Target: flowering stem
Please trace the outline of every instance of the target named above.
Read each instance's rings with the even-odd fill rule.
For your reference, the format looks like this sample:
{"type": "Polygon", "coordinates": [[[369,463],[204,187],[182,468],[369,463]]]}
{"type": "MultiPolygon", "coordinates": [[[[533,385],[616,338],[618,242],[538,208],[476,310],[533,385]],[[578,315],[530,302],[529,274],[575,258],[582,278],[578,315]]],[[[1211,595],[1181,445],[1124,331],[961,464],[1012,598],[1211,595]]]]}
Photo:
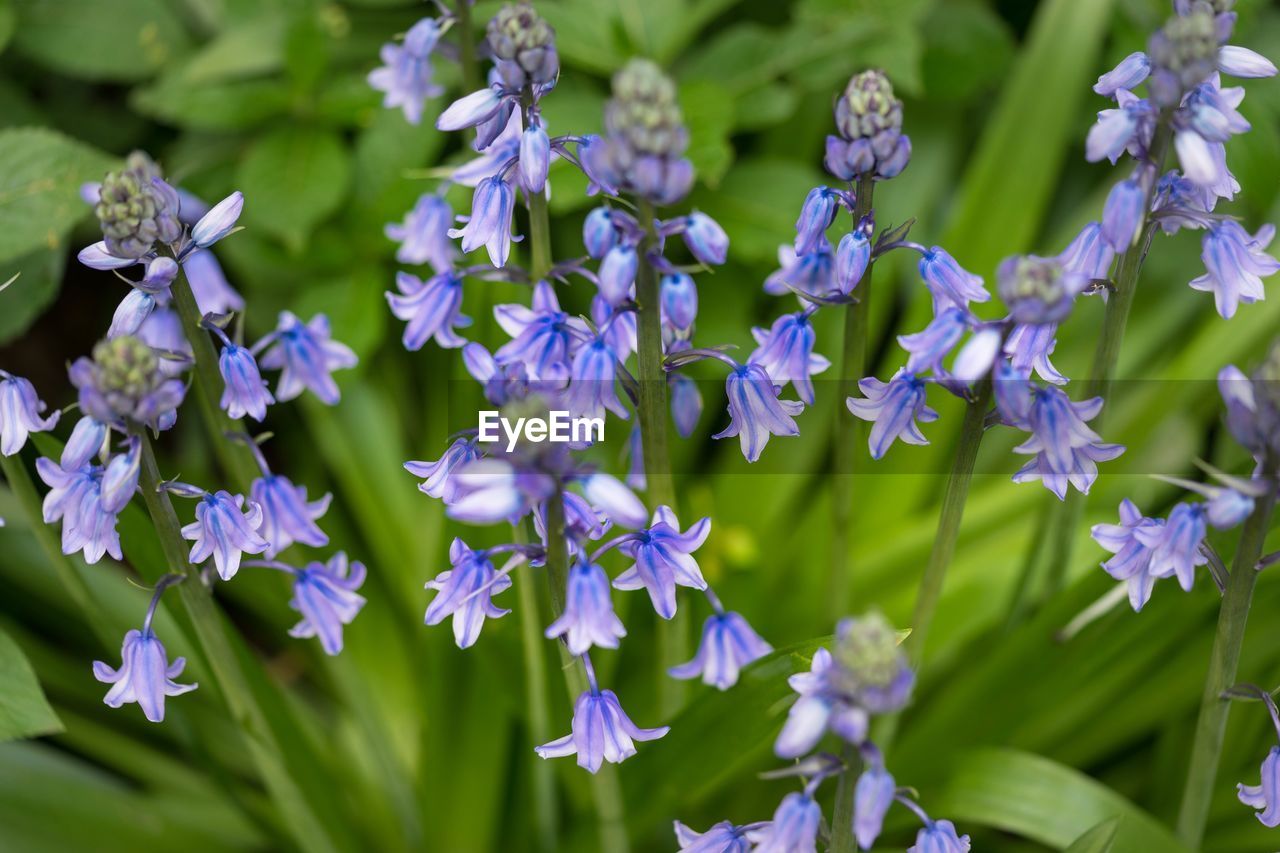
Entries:
{"type": "Polygon", "coordinates": [[[213,677],[273,799],[282,806],[300,847],[309,851],[333,851],[337,849],[311,805],[297,786],[261,707],[255,698],[208,588],[188,561],[186,545],[181,534],[181,526],[168,494],[160,489],[162,480],[151,443],[145,432],[138,429],[142,449],[140,478],[143,498],[157,533],[170,572],[190,576],[189,581],[178,586],[179,597],[193,628],[207,670],[213,677]]]}
{"type": "Polygon", "coordinates": [[[454,13],[457,23],[458,56],[464,90],[472,92],[480,88],[481,82],[475,55],[475,48],[471,17],[471,0],[455,0],[454,13]]]}
{"type": "MultiPolygon", "coordinates": [[[[651,506],[667,505],[676,511],[676,500],[668,447],[667,382],[664,370],[658,275],[648,255],[659,243],[654,224],[655,212],[650,201],[638,199],[640,223],[646,233],[640,245],[636,281],[639,399],[637,416],[640,424],[646,487],[651,506]]],[[[670,678],[667,670],[688,658],[687,614],[678,613],[670,620],[660,620],[657,627],[659,699],[660,714],[668,719],[684,703],[685,691],[683,683],[670,678]]]]}
{"type": "Polygon", "coordinates": [[[217,362],[218,358],[208,333],[201,324],[202,316],[186,276],[179,276],[172,284],[170,290],[183,327],[184,335],[192,347],[195,365],[195,389],[200,411],[221,466],[239,491],[247,491],[257,474],[257,466],[251,451],[241,443],[227,440],[226,434],[243,431],[240,423],[228,417],[217,404],[223,385],[217,362]]]}
{"type": "Polygon", "coordinates": [[[52,528],[44,523],[41,500],[28,471],[19,455],[0,457],[0,467],[11,490],[17,500],[30,529],[47,556],[71,600],[83,613],[96,636],[108,650],[119,645],[119,633],[112,628],[100,607],[96,605],[89,589],[72,559],[63,553],[52,528]]]}
{"type": "Polygon", "coordinates": [[[842,751],[844,766],[838,777],[831,831],[831,842],[827,853],[854,853],[859,849],[853,833],[854,797],[857,778],[861,770],[862,762],[858,748],[852,744],[846,743],[842,751]]]}
{"type": "MultiPolygon", "coordinates": [[[[848,605],[850,585],[850,535],[854,489],[854,477],[861,424],[844,405],[844,399],[855,394],[858,380],[865,378],[869,356],[869,312],[873,263],[869,261],[858,287],[858,301],[846,308],[834,430],[834,452],[835,475],[832,487],[832,530],[829,586],[829,603],[833,619],[843,616],[848,605]]],[[[853,219],[855,227],[872,209],[874,184],[870,175],[858,178],[853,219]]]]}
{"type": "Polygon", "coordinates": [[[1276,500],[1274,484],[1270,484],[1267,493],[1259,498],[1243,529],[1222,602],[1191,754],[1191,758],[1177,825],[1178,834],[1189,847],[1198,849],[1202,840],[1217,774],[1230,704],[1222,694],[1235,683],[1241,648],[1257,574],[1257,563],[1260,558],[1276,500]]]}
{"type": "MultiPolygon", "coordinates": [[[[526,678],[526,699],[529,709],[529,728],[535,743],[543,743],[551,739],[546,658],[545,660],[538,595],[529,577],[517,583],[519,598],[521,636],[526,678]]],[[[558,810],[553,767],[546,761],[533,762],[533,796],[534,814],[539,849],[550,852],[558,849],[558,810]]],[[[529,540],[529,525],[528,521],[515,527],[516,537],[523,542],[529,540]]]]}

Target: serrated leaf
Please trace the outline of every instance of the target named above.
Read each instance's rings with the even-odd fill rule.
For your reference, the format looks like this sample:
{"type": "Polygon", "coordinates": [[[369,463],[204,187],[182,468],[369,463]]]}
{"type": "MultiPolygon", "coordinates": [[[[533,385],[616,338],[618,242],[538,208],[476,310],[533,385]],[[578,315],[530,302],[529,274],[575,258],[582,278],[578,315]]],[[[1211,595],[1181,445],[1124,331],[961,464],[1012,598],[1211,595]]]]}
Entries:
{"type": "Polygon", "coordinates": [[[64,727],[47,700],[24,653],[7,632],[0,628],[0,742],[61,732],[64,727]]]}
{"type": "Polygon", "coordinates": [[[0,161],[4,166],[0,171],[0,262],[9,261],[37,250],[62,248],[65,235],[76,222],[91,212],[78,195],[80,186],[87,181],[100,180],[111,165],[112,160],[97,150],[51,130],[40,128],[16,128],[0,131],[0,161]]]}
{"type": "Polygon", "coordinates": [[[347,151],[339,136],[331,131],[311,127],[285,127],[259,138],[248,151],[237,172],[237,184],[246,196],[245,225],[260,228],[281,238],[297,250],[303,245],[312,228],[337,210],[347,192],[350,170],[347,151]]]}
{"type": "Polygon", "coordinates": [[[13,42],[15,49],[43,65],[67,75],[91,80],[134,81],[150,77],[164,65],[186,52],[189,40],[173,5],[162,0],[59,0],[53,3],[42,0],[17,0],[18,25],[13,42]]]}

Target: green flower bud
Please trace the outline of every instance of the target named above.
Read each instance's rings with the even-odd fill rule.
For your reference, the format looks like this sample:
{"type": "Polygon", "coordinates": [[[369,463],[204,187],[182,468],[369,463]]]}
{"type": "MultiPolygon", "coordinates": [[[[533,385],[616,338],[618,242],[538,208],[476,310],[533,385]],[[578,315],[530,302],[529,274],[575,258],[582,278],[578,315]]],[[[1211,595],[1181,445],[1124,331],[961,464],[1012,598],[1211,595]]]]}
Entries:
{"type": "Polygon", "coordinates": [[[836,122],[842,134],[849,140],[862,138],[871,139],[886,131],[895,136],[901,132],[903,117],[902,102],[894,96],[892,85],[883,71],[873,69],[862,72],[851,78],[836,108],[836,122]]]}
{"type": "Polygon", "coordinates": [[[93,348],[93,358],[96,368],[96,384],[99,391],[109,397],[118,395],[134,400],[140,399],[152,390],[161,378],[159,370],[159,359],[150,346],[134,336],[122,336],[100,342],[93,348]]]}
{"type": "Polygon", "coordinates": [[[850,680],[850,694],[864,688],[886,688],[900,677],[904,663],[896,631],[880,613],[872,612],[860,618],[842,621],[837,635],[833,657],[850,680]]]}
{"type": "Polygon", "coordinates": [[[606,106],[605,122],[609,132],[624,138],[632,152],[639,156],[650,155],[678,158],[687,146],[688,138],[673,82],[654,62],[635,58],[613,76],[612,86],[613,96],[606,106]]]}
{"type": "Polygon", "coordinates": [[[173,241],[180,232],[176,208],[156,187],[153,181],[161,176],[154,162],[144,152],[134,152],[126,159],[126,166],[122,171],[108,173],[103,180],[95,209],[109,253],[124,258],[141,258],[152,250],[157,240],[173,241]]]}

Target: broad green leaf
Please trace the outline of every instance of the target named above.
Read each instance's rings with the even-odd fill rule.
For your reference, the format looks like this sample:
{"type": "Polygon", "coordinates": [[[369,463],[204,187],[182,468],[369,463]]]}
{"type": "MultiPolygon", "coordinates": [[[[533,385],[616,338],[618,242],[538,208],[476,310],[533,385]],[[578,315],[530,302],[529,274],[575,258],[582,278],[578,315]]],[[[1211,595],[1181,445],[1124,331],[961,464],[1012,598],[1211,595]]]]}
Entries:
{"type": "Polygon", "coordinates": [[[1117,793],[1073,768],[1043,757],[1011,749],[986,749],[955,757],[945,791],[931,805],[932,810],[954,819],[957,824],[965,822],[998,828],[1052,847],[1065,848],[1098,823],[1118,817],[1122,819],[1116,830],[1115,847],[1117,851],[1161,850],[1170,852],[1187,850],[1169,829],[1117,793]]]}
{"type": "Polygon", "coordinates": [[[1083,834],[1066,849],[1065,853],[1109,853],[1113,845],[1121,819],[1117,817],[1104,821],[1083,834]]]}
{"type": "Polygon", "coordinates": [[[982,0],[939,3],[923,23],[923,34],[927,44],[922,63],[924,93],[930,98],[958,102],[964,102],[988,87],[996,87],[1003,78],[1014,55],[1013,38],[1006,23],[982,0]]]}
{"type": "Polygon", "coordinates": [[[65,235],[75,223],[90,213],[90,209],[79,197],[80,187],[84,182],[101,179],[111,165],[111,159],[92,148],[54,131],[41,128],[14,128],[0,131],[0,208],[0,262],[11,260],[40,249],[63,250],[65,235]]]}
{"type": "Polygon", "coordinates": [[[57,0],[14,0],[19,22],[14,37],[14,48],[37,62],[66,75],[92,80],[133,81],[148,78],[167,63],[184,55],[189,40],[177,13],[177,5],[158,0],[57,0]]]}
{"type": "Polygon", "coordinates": [[[312,228],[337,210],[347,192],[350,166],[347,152],[339,136],[331,131],[308,126],[292,126],[279,129],[258,139],[248,151],[237,172],[237,184],[246,196],[244,219],[246,226],[260,228],[279,237],[296,250],[303,246],[312,228]]]}
{"type": "Polygon", "coordinates": [[[280,15],[266,14],[221,33],[197,52],[182,69],[186,82],[193,85],[270,73],[280,70],[284,64],[284,49],[285,19],[280,15]]]}
{"type": "Polygon", "coordinates": [[[57,295],[65,263],[66,253],[60,249],[38,249],[33,252],[0,264],[0,270],[8,281],[9,276],[17,275],[16,279],[0,293],[0,342],[6,342],[22,334],[53,301],[57,295]]]}
{"type": "Polygon", "coordinates": [[[134,90],[131,96],[131,103],[134,109],[159,121],[189,129],[214,131],[241,130],[258,125],[271,118],[287,112],[290,104],[290,95],[287,85],[275,79],[232,80],[190,84],[180,72],[164,75],[152,85],[134,90]]]}
{"type": "Polygon", "coordinates": [[[28,738],[55,733],[63,730],[63,725],[49,704],[25,655],[8,633],[0,629],[0,741],[28,738]]]}
{"type": "Polygon", "coordinates": [[[712,188],[716,187],[732,163],[733,150],[728,137],[734,121],[734,101],[726,90],[710,81],[698,81],[682,85],[679,91],[679,101],[689,129],[690,143],[687,155],[694,167],[698,180],[712,188]]]}

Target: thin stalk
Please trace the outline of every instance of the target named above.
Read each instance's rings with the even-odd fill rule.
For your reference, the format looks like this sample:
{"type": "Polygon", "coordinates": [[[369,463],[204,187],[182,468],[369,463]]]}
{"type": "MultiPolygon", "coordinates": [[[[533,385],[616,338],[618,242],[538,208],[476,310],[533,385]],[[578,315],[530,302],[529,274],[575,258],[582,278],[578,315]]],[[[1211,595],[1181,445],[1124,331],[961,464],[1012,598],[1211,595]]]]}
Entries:
{"type": "Polygon", "coordinates": [[[1217,628],[1193,743],[1190,764],[1177,824],[1178,835],[1191,848],[1198,849],[1201,843],[1215,786],[1227,721],[1231,703],[1221,695],[1235,683],[1241,649],[1257,574],[1257,564],[1262,552],[1276,500],[1273,484],[1265,496],[1260,498],[1243,529],[1220,609],[1217,628]]]}
{"type": "MultiPolygon", "coordinates": [[[[551,248],[549,219],[547,199],[545,193],[527,193],[529,217],[530,273],[531,280],[536,282],[544,278],[552,268],[553,262],[551,248]]],[[[532,125],[534,97],[532,87],[526,87],[521,97],[522,118],[526,129],[532,125]]]]}
{"type": "Polygon", "coordinates": [[[861,770],[862,760],[858,749],[854,745],[845,743],[842,753],[845,769],[840,772],[838,777],[831,831],[831,842],[827,853],[856,853],[858,846],[853,833],[854,799],[857,778],[861,770]]]}
{"type": "MultiPolygon", "coordinates": [[[[516,584],[519,596],[521,638],[526,678],[526,700],[529,711],[529,727],[535,743],[543,743],[551,740],[547,669],[541,626],[541,617],[537,593],[529,577],[516,584]]],[[[532,763],[533,783],[533,801],[538,849],[549,852],[558,849],[558,808],[553,766],[549,762],[540,760],[532,763]]],[[[516,526],[517,539],[523,542],[529,539],[527,525],[516,526]]]]}
{"type": "Polygon", "coordinates": [[[72,558],[64,554],[52,528],[44,523],[41,500],[28,471],[19,455],[0,457],[0,466],[32,533],[46,554],[67,594],[85,618],[97,639],[109,650],[120,644],[122,635],[111,627],[102,610],[95,604],[92,595],[72,558]]]}
{"type": "Polygon", "coordinates": [[[175,279],[170,290],[182,324],[184,335],[192,347],[194,357],[195,389],[199,408],[213,447],[224,473],[232,479],[236,490],[246,493],[259,472],[251,450],[247,445],[227,439],[227,432],[239,432],[243,430],[239,422],[228,417],[218,404],[224,386],[218,366],[218,357],[208,333],[201,325],[202,315],[186,277],[182,275],[175,279]]]}
{"type": "Polygon", "coordinates": [[[244,735],[244,740],[272,797],[280,804],[290,830],[301,848],[308,851],[337,851],[336,847],[289,772],[263,711],[256,700],[227,635],[224,623],[214,604],[211,593],[187,559],[187,546],[181,535],[181,526],[168,494],[159,489],[162,480],[151,443],[145,432],[138,430],[142,448],[140,477],[144,501],[157,533],[170,572],[189,576],[188,582],[179,585],[177,591],[191,624],[208,672],[212,675],[227,704],[233,721],[244,735]]]}
{"type": "Polygon", "coordinates": [[[454,5],[454,13],[458,38],[458,55],[464,89],[468,92],[477,91],[482,86],[476,59],[474,37],[471,18],[471,0],[457,0],[454,5]]]}
{"type": "MultiPolygon", "coordinates": [[[[850,540],[854,494],[854,475],[859,455],[859,439],[862,433],[862,422],[853,416],[843,401],[856,393],[857,382],[866,376],[870,348],[869,319],[873,264],[869,263],[855,293],[859,301],[846,308],[835,420],[833,426],[833,452],[835,475],[832,485],[832,532],[828,582],[830,615],[834,619],[842,618],[848,605],[851,581],[850,572],[850,540]]],[[[853,219],[855,227],[872,209],[874,184],[870,176],[863,176],[857,183],[853,219]]]]}
{"type": "MultiPolygon", "coordinates": [[[[638,343],[638,373],[639,395],[637,414],[641,429],[642,451],[648,497],[653,508],[664,504],[676,510],[674,483],[669,455],[667,381],[663,365],[663,356],[658,275],[647,254],[659,244],[654,224],[655,210],[647,200],[638,199],[639,216],[646,235],[640,244],[636,284],[638,343]]],[[[660,715],[666,720],[679,710],[686,697],[685,684],[669,677],[668,670],[689,658],[688,619],[687,612],[680,611],[670,620],[659,620],[657,626],[658,697],[660,715]]]]}

